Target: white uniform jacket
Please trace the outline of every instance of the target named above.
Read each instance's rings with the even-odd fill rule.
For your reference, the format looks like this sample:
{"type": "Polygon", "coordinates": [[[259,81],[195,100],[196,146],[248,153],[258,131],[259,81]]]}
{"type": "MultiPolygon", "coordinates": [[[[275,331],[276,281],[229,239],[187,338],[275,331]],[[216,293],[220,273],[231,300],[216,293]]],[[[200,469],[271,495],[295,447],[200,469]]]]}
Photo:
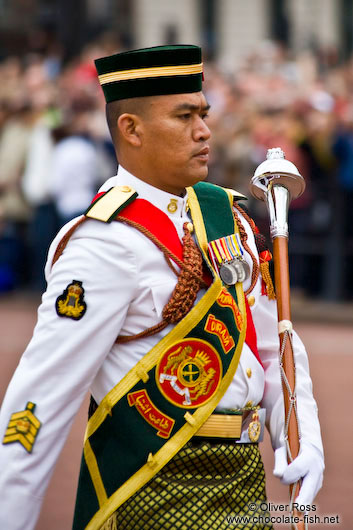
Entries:
{"type": "MultiPolygon", "coordinates": [[[[176,285],[176,277],[167,265],[164,256],[149,239],[133,228],[119,222],[105,223],[89,219],[75,231],[62,255],[52,268],[51,262],[59,241],[75,221],[71,222],[60,231],[51,246],[46,267],[47,288],[38,311],[38,320],[33,337],[24,354],[9,386],[2,406],[0,420],[0,440],[2,441],[12,413],[24,410],[28,402],[36,403],[35,414],[41,424],[32,452],[28,453],[20,443],[0,444],[0,528],[8,530],[30,530],[34,528],[49,480],[74,418],[86,394],[90,391],[98,403],[135,364],[169,331],[170,326],[156,335],[124,344],[115,344],[116,336],[135,334],[160,322],[162,310],[176,285]],[[87,310],[79,321],[58,316],[55,307],[56,300],[73,280],[82,282],[87,310]]],[[[249,401],[266,407],[268,424],[274,449],[283,444],[283,404],[278,357],[279,344],[278,339],[276,304],[261,294],[260,279],[251,294],[256,298],[251,310],[257,334],[258,348],[264,369],[245,343],[239,365],[233,381],[217,408],[243,408],[249,401]]],[[[294,333],[294,344],[297,373],[298,405],[302,438],[322,451],[316,403],[313,398],[306,351],[300,339],[294,333]]],[[[181,239],[184,221],[190,221],[186,209],[187,197],[176,197],[144,183],[120,167],[117,175],[106,182],[101,190],[106,190],[115,185],[127,185],[135,189],[141,198],[146,199],[166,213],[173,222],[181,239]],[[172,199],[177,201],[177,210],[171,214],[166,208],[172,199]]],[[[254,254],[258,256],[252,231],[245,219],[241,218],[248,234],[248,243],[254,254]]],[[[252,268],[252,259],[247,254],[246,259],[252,268]]],[[[244,286],[245,291],[249,284],[248,279],[244,286]]]]}

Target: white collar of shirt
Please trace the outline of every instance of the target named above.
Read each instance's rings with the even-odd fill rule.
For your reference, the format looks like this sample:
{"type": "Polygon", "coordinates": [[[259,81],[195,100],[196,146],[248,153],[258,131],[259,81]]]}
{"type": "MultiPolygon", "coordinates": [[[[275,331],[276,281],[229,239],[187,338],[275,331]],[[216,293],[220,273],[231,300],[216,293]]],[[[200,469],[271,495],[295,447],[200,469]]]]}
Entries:
{"type": "Polygon", "coordinates": [[[119,166],[117,175],[106,181],[99,191],[106,191],[113,186],[129,186],[135,190],[138,194],[138,198],[147,200],[166,214],[173,220],[186,216],[187,208],[187,193],[182,197],[161,190],[149,184],[134,176],[121,166],[119,166]]]}

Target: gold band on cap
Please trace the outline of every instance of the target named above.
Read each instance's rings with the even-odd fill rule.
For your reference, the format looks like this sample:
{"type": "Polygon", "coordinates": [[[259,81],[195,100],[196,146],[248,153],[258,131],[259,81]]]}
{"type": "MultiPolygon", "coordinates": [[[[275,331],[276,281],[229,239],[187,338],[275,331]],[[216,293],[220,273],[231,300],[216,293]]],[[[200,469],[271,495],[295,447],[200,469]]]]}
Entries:
{"type": "Polygon", "coordinates": [[[117,71],[99,75],[98,78],[101,85],[118,81],[135,79],[157,77],[174,76],[178,76],[203,73],[203,62],[198,64],[186,65],[168,66],[145,68],[117,71]]]}

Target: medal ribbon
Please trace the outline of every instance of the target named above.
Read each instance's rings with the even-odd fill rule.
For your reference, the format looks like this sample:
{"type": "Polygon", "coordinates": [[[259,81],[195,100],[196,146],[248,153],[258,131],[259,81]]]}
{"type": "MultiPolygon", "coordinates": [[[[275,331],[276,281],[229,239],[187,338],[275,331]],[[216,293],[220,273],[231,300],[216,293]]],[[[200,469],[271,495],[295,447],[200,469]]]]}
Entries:
{"type": "Polygon", "coordinates": [[[208,242],[208,249],[211,260],[214,267],[217,272],[219,267],[222,263],[227,262],[233,260],[236,256],[242,257],[244,254],[244,250],[242,246],[239,234],[233,234],[208,242]]]}

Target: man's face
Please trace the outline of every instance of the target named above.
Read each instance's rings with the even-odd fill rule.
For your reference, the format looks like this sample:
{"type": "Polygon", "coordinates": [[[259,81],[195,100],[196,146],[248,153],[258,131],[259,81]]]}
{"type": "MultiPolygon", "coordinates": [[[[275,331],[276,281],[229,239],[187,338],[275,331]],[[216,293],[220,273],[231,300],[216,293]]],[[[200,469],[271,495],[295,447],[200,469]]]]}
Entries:
{"type": "Polygon", "coordinates": [[[209,146],[207,142],[210,137],[210,131],[205,122],[209,107],[204,95],[200,93],[183,94],[160,96],[149,98],[146,111],[142,119],[142,177],[149,183],[167,192],[179,195],[185,188],[205,179],[208,173],[209,146]]]}

